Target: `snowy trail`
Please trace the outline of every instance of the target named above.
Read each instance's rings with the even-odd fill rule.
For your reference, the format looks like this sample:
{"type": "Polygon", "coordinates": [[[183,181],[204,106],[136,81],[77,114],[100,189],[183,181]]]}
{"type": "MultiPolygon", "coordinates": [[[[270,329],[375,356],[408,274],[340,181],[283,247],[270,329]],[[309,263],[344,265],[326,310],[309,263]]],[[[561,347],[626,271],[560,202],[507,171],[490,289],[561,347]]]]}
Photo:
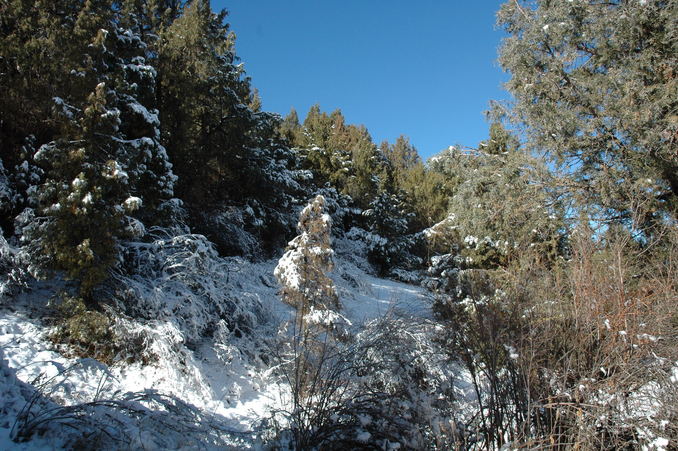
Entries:
{"type": "Polygon", "coordinates": [[[362,281],[357,288],[343,286],[339,285],[339,292],[345,315],[353,322],[359,324],[392,313],[400,315],[419,317],[430,317],[430,298],[422,288],[386,279],[381,279],[364,274],[362,281]]]}

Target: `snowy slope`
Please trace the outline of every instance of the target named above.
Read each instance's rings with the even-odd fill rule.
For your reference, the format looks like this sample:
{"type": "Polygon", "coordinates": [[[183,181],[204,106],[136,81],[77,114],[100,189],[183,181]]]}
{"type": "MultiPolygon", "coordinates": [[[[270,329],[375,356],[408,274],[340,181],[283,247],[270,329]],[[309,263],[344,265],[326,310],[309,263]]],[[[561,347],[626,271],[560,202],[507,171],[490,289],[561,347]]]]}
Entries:
{"type": "MultiPolygon", "coordinates": [[[[152,349],[160,358],[148,365],[137,364],[108,366],[91,359],[67,358],[56,352],[46,337],[46,330],[36,318],[42,304],[58,287],[43,287],[23,294],[14,300],[13,307],[0,306],[0,345],[3,361],[0,389],[4,396],[0,422],[0,449],[25,449],[29,445],[12,443],[9,438],[17,417],[31,395],[56,405],[72,405],[106,399],[119,400],[127,408],[131,398],[145,411],[129,422],[120,406],[97,407],[101,412],[89,414],[118,418],[110,430],[127,438],[123,448],[143,447],[147,449],[192,448],[186,441],[187,433],[167,433],[157,421],[150,426],[145,418],[169,413],[173,409],[162,403],[146,400],[148,392],[168,396],[182,407],[183,415],[209,423],[213,432],[202,437],[199,427],[191,432],[204,439],[203,445],[240,448],[255,446],[259,423],[266,418],[272,408],[279,408],[288,390],[262,358],[252,350],[273,341],[281,325],[293,317],[292,309],[280,301],[273,273],[275,260],[255,264],[239,259],[226,259],[230,268],[227,285],[231,296],[249,296],[261,303],[269,317],[255,332],[255,344],[235,341],[232,336],[215,333],[196,345],[186,346],[176,325],[167,319],[148,320],[134,325],[152,339],[152,349]],[[34,390],[41,380],[41,394],[34,390]],[[24,383],[22,390],[17,391],[16,386],[24,383]]],[[[365,322],[387,314],[421,317],[429,317],[430,299],[421,288],[375,277],[366,272],[367,266],[353,243],[337,243],[340,248],[332,276],[337,286],[345,315],[358,331],[365,322]]],[[[30,441],[30,449],[43,446],[60,448],[70,441],[68,430],[55,420],[44,433],[47,441],[30,441]]]]}

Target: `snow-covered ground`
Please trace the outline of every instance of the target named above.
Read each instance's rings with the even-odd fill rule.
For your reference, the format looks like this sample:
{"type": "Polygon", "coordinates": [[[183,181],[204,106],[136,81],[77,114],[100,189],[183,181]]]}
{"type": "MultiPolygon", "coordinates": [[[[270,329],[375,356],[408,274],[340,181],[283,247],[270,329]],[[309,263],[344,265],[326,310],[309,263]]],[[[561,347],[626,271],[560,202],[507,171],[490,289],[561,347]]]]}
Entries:
{"type": "MultiPolygon", "coordinates": [[[[2,360],[0,387],[2,402],[0,409],[0,449],[58,449],[68,438],[69,429],[59,427],[60,421],[45,422],[46,438],[16,444],[9,439],[17,417],[33,399],[33,409],[57,409],[61,406],[95,402],[101,400],[128,400],[131,393],[137,394],[141,404],[152,414],[154,409],[168,411],[167,407],[147,402],[144,393],[168,395],[209,416],[209,423],[229,437],[234,449],[255,446],[256,426],[268,416],[272,408],[279,408],[287,390],[261,358],[216,333],[196,345],[186,346],[175,324],[168,320],[156,319],[138,324],[152,340],[151,349],[161,358],[149,364],[119,364],[109,367],[93,359],[67,358],[55,351],[36,313],[58,287],[44,287],[18,295],[11,305],[0,305],[0,349],[2,360]]],[[[342,314],[358,329],[368,321],[388,314],[429,318],[431,300],[425,291],[418,287],[375,277],[366,272],[367,266],[349,250],[337,259],[333,276],[343,307],[342,314]]],[[[229,263],[228,285],[232,296],[251,296],[262,304],[270,318],[256,333],[262,341],[274,339],[280,325],[292,317],[292,309],[280,301],[273,271],[276,261],[253,263],[233,258],[229,263]]],[[[158,430],[145,430],[141,420],[120,426],[131,439],[121,447],[129,448],[162,449],[168,447],[189,449],[198,445],[181,442],[181,434],[167,434],[158,430]]],[[[230,441],[225,440],[218,443],[222,446],[230,441]]]]}
{"type": "MultiPolygon", "coordinates": [[[[148,305],[154,308],[164,299],[179,310],[158,310],[159,314],[142,320],[127,319],[127,330],[142,332],[147,339],[150,353],[158,358],[145,363],[119,363],[110,367],[91,358],[69,358],[58,352],[48,338],[49,330],[41,320],[46,302],[65,285],[54,281],[31,284],[30,289],[0,302],[0,450],[44,450],[100,447],[122,449],[258,449],[271,425],[266,423],[274,413],[289,407],[290,390],[276,369],[275,342],[295,313],[293,309],[280,300],[279,287],[273,274],[277,260],[254,263],[238,258],[221,259],[207,252],[202,260],[220,282],[209,283],[208,302],[219,298],[240,300],[243,306],[257,307],[256,327],[241,336],[230,325],[218,323],[213,331],[192,342],[186,337],[192,333],[191,318],[184,318],[195,306],[181,306],[186,286],[174,284],[178,279],[170,266],[158,274],[158,281],[129,279],[142,295],[155,297],[148,305]],[[77,444],[84,432],[90,433],[89,442],[77,444]],[[12,441],[23,434],[26,442],[12,441]]],[[[385,317],[401,319],[426,335],[438,327],[431,319],[431,296],[420,287],[380,278],[372,274],[359,243],[339,239],[335,244],[335,267],[331,274],[342,305],[341,313],[350,323],[354,335],[368,329],[371,321],[385,317]]],[[[478,407],[471,375],[461,366],[447,363],[444,370],[431,360],[430,372],[451,383],[458,419],[470,419],[477,415],[478,407]]],[[[651,390],[654,385],[650,384],[629,400],[639,415],[651,415],[654,410],[641,395],[651,390]]],[[[668,439],[648,432],[646,450],[668,450],[668,439]]],[[[193,255],[172,255],[173,261],[194,263],[193,255]]],[[[187,282],[205,281],[189,274],[187,282]]],[[[678,381],[677,362],[671,383],[678,381]]]]}

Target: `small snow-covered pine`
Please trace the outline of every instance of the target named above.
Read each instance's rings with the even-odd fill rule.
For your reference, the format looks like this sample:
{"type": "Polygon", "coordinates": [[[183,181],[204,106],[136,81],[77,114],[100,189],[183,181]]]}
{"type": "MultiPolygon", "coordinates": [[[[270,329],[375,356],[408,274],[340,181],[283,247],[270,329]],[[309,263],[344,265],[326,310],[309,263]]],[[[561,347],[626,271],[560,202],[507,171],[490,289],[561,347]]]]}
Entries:
{"type": "Polygon", "coordinates": [[[282,287],[282,297],[285,302],[297,309],[298,325],[301,329],[307,321],[317,316],[327,318],[327,315],[320,315],[316,312],[323,310],[339,310],[340,306],[336,288],[333,282],[327,274],[333,267],[333,251],[331,247],[331,234],[332,222],[330,216],[325,211],[325,198],[319,195],[301,211],[298,226],[299,235],[290,242],[287,250],[280,260],[274,271],[275,276],[282,287]],[[308,315],[313,310],[317,315],[308,315]]]}

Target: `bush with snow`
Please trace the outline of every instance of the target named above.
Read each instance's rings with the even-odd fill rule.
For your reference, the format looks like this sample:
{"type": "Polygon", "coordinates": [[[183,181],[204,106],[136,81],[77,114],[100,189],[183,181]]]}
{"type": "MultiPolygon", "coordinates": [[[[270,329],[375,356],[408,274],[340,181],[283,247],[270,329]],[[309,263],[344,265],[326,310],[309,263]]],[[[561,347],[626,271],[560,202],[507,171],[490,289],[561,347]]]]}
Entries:
{"type": "Polygon", "coordinates": [[[269,320],[269,312],[256,293],[237,293],[232,284],[236,282],[234,275],[245,262],[239,259],[226,259],[219,257],[213,245],[203,235],[175,234],[173,230],[152,228],[145,242],[126,242],[124,246],[122,270],[114,275],[115,282],[111,288],[114,299],[118,300],[120,309],[128,315],[139,320],[172,322],[188,345],[198,343],[205,337],[225,328],[234,339],[250,337],[254,329],[269,320]]]}
{"type": "MultiPolygon", "coordinates": [[[[451,423],[448,414],[454,398],[452,391],[452,377],[445,365],[445,355],[437,344],[431,340],[430,325],[420,321],[389,317],[370,322],[353,340],[342,342],[324,341],[321,351],[316,356],[308,376],[313,382],[302,397],[296,397],[293,389],[286,409],[273,412],[272,425],[277,430],[276,443],[290,443],[294,449],[351,449],[372,446],[385,449],[423,449],[440,439],[442,444],[445,427],[451,423]]],[[[299,369],[299,350],[289,349],[283,353],[283,367],[291,385],[299,369]]]]}
{"type": "Polygon", "coordinates": [[[222,418],[199,409],[174,396],[161,394],[152,390],[122,393],[103,390],[106,381],[100,381],[99,389],[92,398],[84,402],[66,403],[53,393],[59,386],[69,379],[72,368],[66,368],[52,377],[44,377],[29,384],[18,379],[14,371],[8,366],[0,347],[0,392],[3,402],[0,408],[0,444],[4,449],[16,446],[16,443],[29,442],[31,447],[51,449],[178,449],[187,447],[212,448],[237,448],[248,436],[231,429],[222,418]]]}

